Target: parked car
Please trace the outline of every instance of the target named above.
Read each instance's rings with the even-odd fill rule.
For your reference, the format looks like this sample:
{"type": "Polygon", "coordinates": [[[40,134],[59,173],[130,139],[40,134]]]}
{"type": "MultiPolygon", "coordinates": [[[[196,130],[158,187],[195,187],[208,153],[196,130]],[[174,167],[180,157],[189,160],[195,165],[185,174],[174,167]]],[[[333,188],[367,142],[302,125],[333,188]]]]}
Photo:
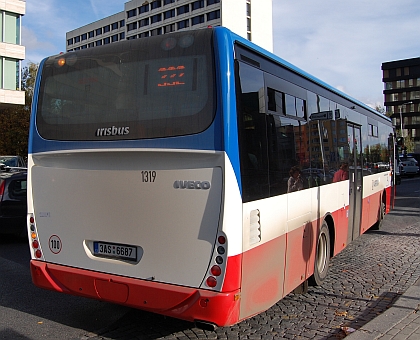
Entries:
{"type": "Polygon", "coordinates": [[[416,175],[420,173],[418,163],[416,159],[412,157],[401,157],[400,155],[399,160],[400,174],[403,175],[416,175]]]}
{"type": "Polygon", "coordinates": [[[25,160],[20,156],[0,156],[0,170],[8,167],[11,168],[26,168],[27,166],[25,160]]]}
{"type": "Polygon", "coordinates": [[[0,234],[14,234],[22,237],[27,235],[26,228],[27,204],[27,174],[26,170],[11,170],[7,171],[0,171],[0,234]]]}

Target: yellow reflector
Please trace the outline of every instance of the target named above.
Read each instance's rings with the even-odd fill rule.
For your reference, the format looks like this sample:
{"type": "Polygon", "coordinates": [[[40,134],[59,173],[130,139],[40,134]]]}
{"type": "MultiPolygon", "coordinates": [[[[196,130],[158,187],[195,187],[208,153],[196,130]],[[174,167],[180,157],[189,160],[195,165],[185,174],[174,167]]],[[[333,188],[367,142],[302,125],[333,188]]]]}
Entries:
{"type": "Polygon", "coordinates": [[[32,232],[34,233],[31,233],[32,240],[33,239],[37,238],[36,237],[36,233],[32,232]]]}
{"type": "Polygon", "coordinates": [[[58,66],[60,66],[60,67],[65,65],[66,61],[64,58],[60,58],[57,62],[58,66]]]}

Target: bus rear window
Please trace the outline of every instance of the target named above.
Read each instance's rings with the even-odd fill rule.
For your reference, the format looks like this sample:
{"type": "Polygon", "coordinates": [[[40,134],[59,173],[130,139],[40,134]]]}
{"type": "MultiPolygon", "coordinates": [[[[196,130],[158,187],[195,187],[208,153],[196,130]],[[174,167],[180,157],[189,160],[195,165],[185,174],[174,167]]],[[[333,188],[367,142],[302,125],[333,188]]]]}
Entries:
{"type": "Polygon", "coordinates": [[[40,135],[45,139],[68,140],[105,140],[168,137],[198,133],[205,130],[212,122],[215,110],[214,104],[213,61],[211,42],[212,29],[128,41],[47,58],[42,70],[39,99],[37,110],[37,125],[40,135]]]}

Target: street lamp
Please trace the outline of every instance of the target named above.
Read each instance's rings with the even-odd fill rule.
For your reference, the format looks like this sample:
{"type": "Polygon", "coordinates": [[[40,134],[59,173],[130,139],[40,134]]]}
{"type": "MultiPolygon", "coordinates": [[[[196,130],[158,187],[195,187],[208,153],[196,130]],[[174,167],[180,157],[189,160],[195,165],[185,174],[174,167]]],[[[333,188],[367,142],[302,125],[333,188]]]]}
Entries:
{"type": "Polygon", "coordinates": [[[401,137],[405,137],[403,135],[403,125],[402,110],[402,106],[408,105],[414,103],[411,101],[409,101],[404,103],[399,106],[400,122],[401,137]]]}

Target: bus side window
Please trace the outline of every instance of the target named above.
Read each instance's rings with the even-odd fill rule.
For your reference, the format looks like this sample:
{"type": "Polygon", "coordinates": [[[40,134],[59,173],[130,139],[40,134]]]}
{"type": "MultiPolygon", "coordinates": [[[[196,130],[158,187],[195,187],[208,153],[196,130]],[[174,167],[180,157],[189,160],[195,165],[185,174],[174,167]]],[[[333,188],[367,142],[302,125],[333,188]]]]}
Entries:
{"type": "Polygon", "coordinates": [[[259,95],[264,92],[264,85],[263,74],[260,70],[243,63],[239,63],[239,81],[240,87],[238,90],[238,116],[239,142],[241,166],[241,175],[243,198],[244,202],[265,198],[269,196],[268,179],[267,146],[266,126],[264,108],[264,96],[259,95]]]}
{"type": "MultiPolygon", "coordinates": [[[[287,193],[288,185],[287,185],[290,175],[290,170],[295,167],[301,171],[307,166],[308,159],[305,155],[308,147],[305,136],[305,129],[306,121],[284,117],[279,115],[267,115],[268,137],[269,176],[270,182],[270,196],[273,196],[287,193]]],[[[302,173],[303,181],[303,185],[300,190],[310,187],[302,173]]]]}

